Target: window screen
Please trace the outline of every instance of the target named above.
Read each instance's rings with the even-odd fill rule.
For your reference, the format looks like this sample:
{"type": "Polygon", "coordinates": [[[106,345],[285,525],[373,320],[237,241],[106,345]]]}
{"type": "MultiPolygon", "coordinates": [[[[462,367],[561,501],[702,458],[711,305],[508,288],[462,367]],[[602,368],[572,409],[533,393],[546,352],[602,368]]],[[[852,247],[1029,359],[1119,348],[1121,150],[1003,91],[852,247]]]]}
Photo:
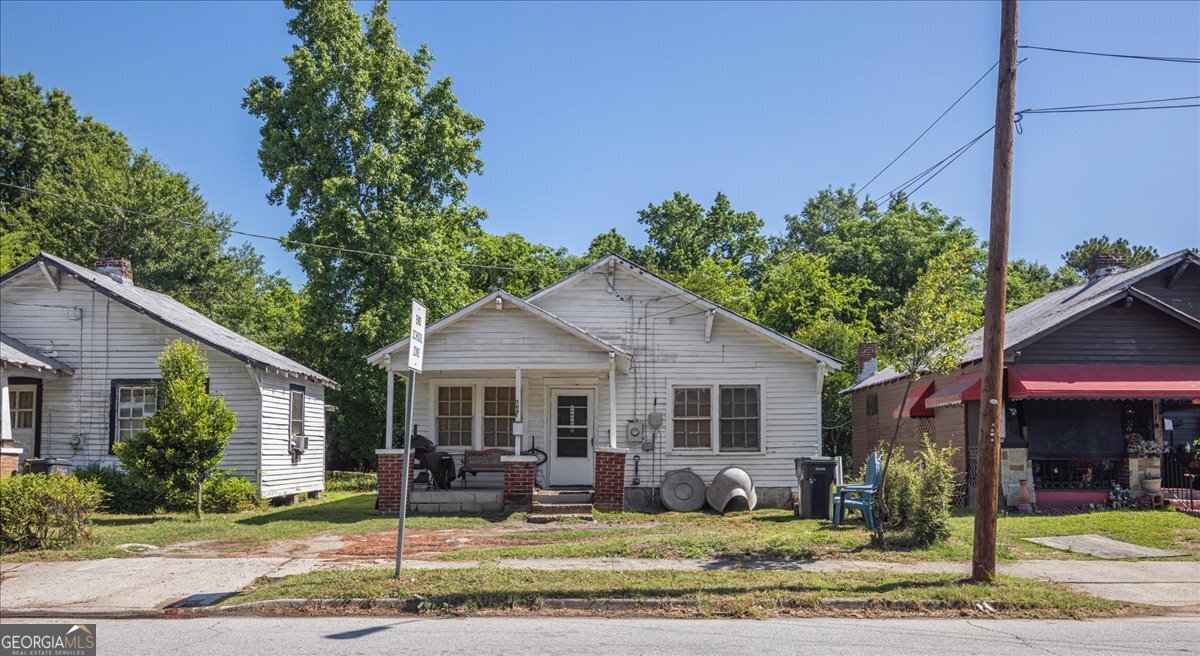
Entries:
{"type": "Polygon", "coordinates": [[[484,387],[483,441],[484,447],[513,447],[512,425],[516,418],[516,394],[515,387],[501,387],[484,387]]]}
{"type": "Polygon", "coordinates": [[[446,386],[438,388],[437,417],[437,441],[440,446],[472,446],[473,386],[446,386]]]}
{"type": "Polygon", "coordinates": [[[305,399],[305,390],[304,386],[298,385],[291,385],[290,390],[290,436],[294,437],[304,435],[305,399]]]}
{"type": "Polygon", "coordinates": [[[114,382],[114,426],[113,436],[114,444],[146,429],[145,420],[154,414],[157,407],[157,383],[152,381],[134,383],[124,382],[114,382]]]}
{"type": "Polygon", "coordinates": [[[760,446],[759,386],[720,386],[720,450],[725,451],[758,451],[760,446]]]}
{"type": "Polygon", "coordinates": [[[674,387],[673,418],[674,445],[678,448],[710,448],[712,419],[711,400],[711,387],[674,387]]]}

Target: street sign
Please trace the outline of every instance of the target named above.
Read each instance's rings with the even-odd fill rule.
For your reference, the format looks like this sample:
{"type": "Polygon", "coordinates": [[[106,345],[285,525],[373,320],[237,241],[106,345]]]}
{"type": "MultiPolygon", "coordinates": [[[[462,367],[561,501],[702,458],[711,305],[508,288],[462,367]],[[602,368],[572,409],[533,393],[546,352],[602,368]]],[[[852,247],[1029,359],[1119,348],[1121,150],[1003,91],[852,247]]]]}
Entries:
{"type": "Polygon", "coordinates": [[[408,368],[421,374],[423,364],[426,309],[420,302],[412,300],[408,361],[408,368]]]}

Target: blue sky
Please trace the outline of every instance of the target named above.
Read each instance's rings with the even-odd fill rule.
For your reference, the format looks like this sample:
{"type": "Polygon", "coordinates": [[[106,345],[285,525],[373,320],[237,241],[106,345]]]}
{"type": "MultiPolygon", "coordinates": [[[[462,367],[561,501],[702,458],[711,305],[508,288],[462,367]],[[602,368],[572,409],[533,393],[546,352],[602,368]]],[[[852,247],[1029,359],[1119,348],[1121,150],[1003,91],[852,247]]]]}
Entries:
{"type": "MultiPolygon", "coordinates": [[[[462,106],[485,120],[482,176],[471,179],[471,201],[489,211],[488,228],[581,252],[596,233],[615,227],[641,244],[635,211],[680,189],[707,203],[719,189],[729,194],[736,208],[756,211],[773,233],[820,188],[866,182],[997,59],[999,3],[612,4],[392,3],[404,47],[427,43],[438,58],[435,74],[452,76],[462,106]]],[[[79,108],[127,134],[132,143],[192,177],[211,205],[251,231],[284,234],[292,222],[286,210],[268,205],[256,155],[258,123],[239,107],[243,90],[253,76],[285,73],[281,58],[290,48],[286,11],[279,3],[106,3],[4,2],[0,4],[0,72],[34,72],[42,84],[67,90],[79,108]]],[[[1028,116],[1016,141],[1012,254],[1057,265],[1063,252],[1084,238],[1104,233],[1155,246],[1162,252],[1200,245],[1200,109],[1028,116]]],[[[1099,51],[1200,57],[1200,3],[1024,3],[1019,38],[1026,44],[1099,51]]],[[[1200,95],[1200,66],[1023,51],[1017,105],[1024,108],[1200,95]]],[[[993,121],[995,82],[993,74],[867,191],[885,192],[966,142],[993,121]]],[[[917,194],[986,234],[990,187],[990,136],[917,194]]],[[[299,281],[303,276],[291,255],[271,243],[253,242],[271,266],[299,281]]]]}

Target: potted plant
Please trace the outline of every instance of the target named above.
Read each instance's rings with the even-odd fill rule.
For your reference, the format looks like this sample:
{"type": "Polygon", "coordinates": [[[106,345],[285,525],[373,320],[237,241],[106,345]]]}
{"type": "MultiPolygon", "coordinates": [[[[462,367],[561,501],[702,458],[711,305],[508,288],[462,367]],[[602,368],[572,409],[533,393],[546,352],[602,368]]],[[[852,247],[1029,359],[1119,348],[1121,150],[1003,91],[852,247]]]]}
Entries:
{"type": "Polygon", "coordinates": [[[1142,490],[1147,494],[1155,495],[1161,493],[1161,485],[1162,481],[1160,472],[1151,471],[1144,474],[1142,478],[1142,490]]]}

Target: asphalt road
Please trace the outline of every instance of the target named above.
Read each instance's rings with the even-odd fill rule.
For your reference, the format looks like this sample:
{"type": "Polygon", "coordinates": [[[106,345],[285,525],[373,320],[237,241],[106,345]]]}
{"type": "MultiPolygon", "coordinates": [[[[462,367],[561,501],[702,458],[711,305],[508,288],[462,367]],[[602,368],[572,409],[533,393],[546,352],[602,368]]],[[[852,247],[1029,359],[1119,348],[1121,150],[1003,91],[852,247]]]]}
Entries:
{"type": "Polygon", "coordinates": [[[416,654],[427,656],[446,654],[481,656],[499,654],[578,656],[587,655],[684,654],[705,656],[783,654],[840,654],[999,655],[1200,654],[1200,617],[1163,617],[1068,621],[1033,620],[901,619],[688,620],[506,617],[496,618],[321,617],[317,618],[223,618],[134,620],[100,620],[97,629],[98,653],[125,656],[145,654],[199,655],[262,654],[277,655],[416,654]]]}

